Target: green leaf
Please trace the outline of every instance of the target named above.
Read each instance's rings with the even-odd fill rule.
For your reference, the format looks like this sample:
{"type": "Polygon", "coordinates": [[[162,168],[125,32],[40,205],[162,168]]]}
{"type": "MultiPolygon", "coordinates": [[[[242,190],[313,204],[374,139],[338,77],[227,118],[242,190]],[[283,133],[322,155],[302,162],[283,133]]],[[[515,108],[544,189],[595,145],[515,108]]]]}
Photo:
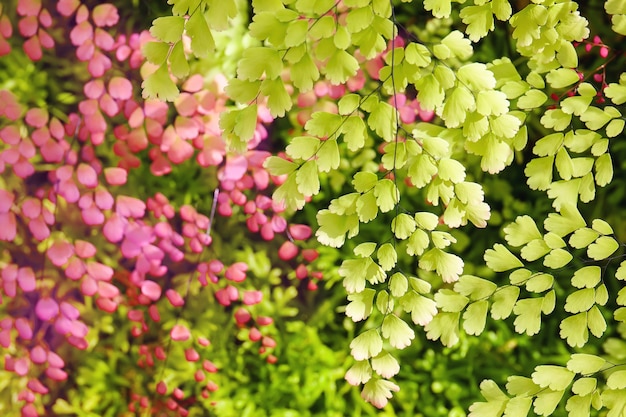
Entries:
{"type": "MultiPolygon", "coordinates": [[[[572,386],[572,392],[575,394],[584,396],[590,394],[597,389],[597,382],[596,378],[590,378],[584,377],[586,378],[581,378],[574,382],[572,386]]],[[[584,374],[591,374],[596,372],[578,372],[584,374]]],[[[568,363],[568,370],[569,368],[569,361],[568,363]]]]}
{"type": "Polygon", "coordinates": [[[156,65],[160,65],[165,62],[169,53],[170,47],[167,43],[159,42],[155,42],[154,41],[145,43],[142,48],[142,52],[148,61],[156,65]]]}
{"type": "Polygon", "coordinates": [[[342,127],[343,138],[347,145],[349,150],[355,152],[363,148],[367,134],[365,123],[361,117],[357,115],[348,117],[342,127]]]}
{"type": "Polygon", "coordinates": [[[467,88],[463,86],[458,86],[451,91],[444,105],[441,116],[448,128],[452,128],[459,127],[465,120],[468,112],[474,111],[476,108],[475,100],[471,91],[467,88]]]}
{"type": "Polygon", "coordinates": [[[573,276],[571,281],[573,286],[579,288],[594,288],[600,282],[601,278],[601,267],[594,265],[584,267],[576,271],[573,276]]]}
{"type": "Polygon", "coordinates": [[[533,275],[526,283],[526,289],[530,292],[540,293],[546,291],[552,287],[554,282],[554,277],[549,274],[539,273],[533,275]]]}
{"type": "Polygon", "coordinates": [[[442,39],[441,43],[447,47],[451,51],[453,55],[462,60],[465,60],[472,56],[473,52],[472,44],[461,32],[457,30],[453,30],[447,35],[442,39]]]}
{"type": "Polygon", "coordinates": [[[319,149],[317,163],[318,161],[318,168],[320,172],[329,172],[338,168],[340,164],[340,155],[337,140],[333,138],[327,140],[322,143],[319,149]]]}
{"type": "Polygon", "coordinates": [[[286,148],[286,152],[291,158],[296,159],[302,159],[307,160],[311,158],[317,151],[321,143],[321,142],[318,138],[309,136],[299,136],[292,139],[289,144],[286,148]]]}
{"type": "Polygon", "coordinates": [[[464,322],[463,323],[463,327],[466,333],[470,335],[478,335],[482,333],[485,327],[487,311],[490,303],[486,300],[480,300],[469,305],[463,315],[464,322]]]}
{"type": "Polygon", "coordinates": [[[237,70],[238,77],[245,80],[254,81],[260,80],[265,73],[266,80],[273,80],[279,77],[283,67],[283,63],[277,51],[271,48],[265,47],[250,47],[244,50],[243,55],[239,63],[237,70]]]}
{"type": "MultiPolygon", "coordinates": [[[[300,209],[304,206],[305,200],[304,195],[299,190],[296,178],[299,171],[298,172],[289,174],[286,181],[273,192],[273,199],[278,202],[284,202],[289,209],[300,209]]],[[[339,246],[343,245],[343,238],[332,243],[328,240],[320,237],[318,240],[322,243],[332,246],[332,244],[339,244],[339,246]]],[[[320,236],[323,234],[320,231],[320,236]]]]}
{"type": "Polygon", "coordinates": [[[506,387],[509,394],[520,397],[525,396],[533,396],[543,388],[533,382],[531,378],[524,377],[518,376],[513,375],[508,377],[506,387]]]}
{"type": "Polygon", "coordinates": [[[603,91],[604,95],[609,98],[614,104],[619,105],[626,103],[626,85],[623,83],[618,84],[616,83],[610,83],[603,91]]]}
{"type": "Polygon", "coordinates": [[[611,373],[607,379],[607,386],[612,389],[622,389],[626,388],[626,370],[619,370],[611,373]]]}
{"type": "Polygon", "coordinates": [[[589,311],[587,315],[587,325],[590,331],[595,337],[599,338],[603,335],[607,328],[607,325],[605,319],[596,305],[594,305],[589,311]]]}
{"type": "Polygon", "coordinates": [[[445,289],[438,290],[435,296],[435,301],[437,302],[437,306],[443,311],[450,313],[455,313],[463,310],[469,302],[468,298],[451,290],[445,289]]]}
{"type": "Polygon", "coordinates": [[[576,249],[580,249],[586,247],[590,244],[595,241],[599,234],[598,232],[592,229],[584,227],[577,230],[573,233],[569,240],[569,244],[576,249]]]}
{"type": "Polygon", "coordinates": [[[513,309],[514,314],[518,316],[514,321],[515,331],[518,333],[525,333],[530,336],[538,333],[541,326],[541,317],[543,298],[530,298],[528,299],[521,299],[517,301],[513,309]]]}
{"type": "Polygon", "coordinates": [[[518,99],[517,103],[517,107],[520,109],[528,110],[540,107],[546,102],[548,98],[546,94],[539,90],[532,89],[528,91],[522,96],[518,99]]]}
{"type": "Polygon", "coordinates": [[[393,219],[391,224],[391,228],[394,234],[398,239],[403,240],[409,238],[413,233],[417,227],[416,223],[412,217],[405,213],[401,213],[393,219]]]}
{"type": "Polygon", "coordinates": [[[543,264],[548,267],[553,269],[557,269],[561,268],[569,263],[573,259],[573,255],[569,251],[562,249],[554,249],[547,255],[544,258],[543,264]]]}
{"type": "Polygon", "coordinates": [[[500,289],[495,292],[492,297],[491,315],[494,320],[501,320],[509,317],[513,310],[514,306],[518,299],[520,291],[520,288],[516,286],[508,286],[500,289]]]}
{"type": "Polygon", "coordinates": [[[497,290],[497,285],[492,282],[486,280],[472,275],[464,275],[459,278],[459,281],[455,283],[454,290],[460,294],[470,298],[473,301],[485,299],[491,296],[497,290]]]}
{"type": "Polygon", "coordinates": [[[344,50],[338,49],[330,56],[325,67],[322,68],[328,79],[333,85],[339,85],[345,83],[349,78],[354,76],[359,68],[359,64],[355,57],[344,50]]]}
{"type": "Polygon", "coordinates": [[[591,130],[597,131],[609,122],[613,117],[605,110],[595,107],[591,106],[580,116],[580,120],[585,123],[587,128],[591,130]]]}
{"type": "Polygon", "coordinates": [[[364,360],[376,356],[382,351],[383,341],[376,329],[370,329],[356,337],[350,344],[351,354],[356,360],[364,360]]]}
{"type": "Polygon", "coordinates": [[[316,195],[319,192],[320,188],[318,169],[316,160],[311,160],[306,162],[300,167],[296,173],[296,182],[298,186],[298,191],[306,196],[316,195]]]}
{"type": "Polygon", "coordinates": [[[542,237],[532,217],[526,215],[516,217],[515,223],[511,223],[504,228],[505,238],[508,244],[514,247],[522,246],[535,239],[541,239],[542,237]]]}
{"type": "Polygon", "coordinates": [[[378,206],[376,202],[376,198],[374,194],[373,190],[371,190],[358,197],[356,204],[356,211],[358,215],[361,222],[366,223],[376,218],[378,213],[378,206]]]}
{"type": "Polygon", "coordinates": [[[284,116],[286,111],[290,110],[292,106],[292,101],[281,78],[267,78],[261,82],[261,92],[268,98],[267,105],[270,110],[271,115],[275,118],[284,116]]]}
{"type": "Polygon", "coordinates": [[[377,252],[377,256],[379,263],[383,270],[388,271],[392,269],[396,265],[397,259],[397,253],[392,244],[388,243],[384,243],[386,244],[381,245],[377,252]]]}
{"type": "Polygon", "coordinates": [[[597,158],[595,164],[595,168],[596,172],[595,179],[598,186],[602,187],[608,184],[612,181],[613,177],[613,165],[612,160],[610,154],[606,153],[597,158]]]}
{"type": "Polygon", "coordinates": [[[197,11],[190,16],[185,25],[185,29],[188,36],[190,37],[191,41],[190,47],[196,57],[203,58],[207,57],[215,48],[215,43],[211,31],[208,26],[204,13],[197,11]]]}
{"type": "Polygon", "coordinates": [[[564,112],[560,109],[548,109],[544,114],[540,121],[543,126],[549,129],[553,129],[556,131],[562,131],[569,127],[571,123],[572,115],[564,112]]]}
{"type": "Polygon", "coordinates": [[[166,16],[164,17],[160,17],[154,20],[150,29],[150,34],[157,39],[167,43],[174,43],[180,41],[184,30],[185,20],[182,16],[166,16]]]}
{"type": "Polygon", "coordinates": [[[558,89],[566,87],[571,85],[580,81],[579,75],[575,70],[567,68],[560,68],[550,71],[546,76],[546,80],[552,88],[558,89]]]}
{"type": "Polygon", "coordinates": [[[495,272],[503,272],[512,269],[522,267],[523,263],[502,244],[495,244],[493,248],[486,250],[484,257],[488,267],[495,272]]]}
{"type": "Polygon", "coordinates": [[[537,396],[533,402],[534,406],[534,412],[539,415],[544,416],[548,416],[552,414],[556,408],[563,397],[564,391],[558,391],[546,390],[537,394],[537,396]]]}
{"type": "Polygon", "coordinates": [[[462,259],[455,255],[445,252],[438,248],[433,248],[423,254],[419,261],[419,267],[427,271],[435,271],[443,280],[443,281],[448,283],[457,281],[460,274],[462,273],[464,264],[462,259]]]}
{"type": "Polygon", "coordinates": [[[587,312],[583,312],[578,314],[568,317],[561,321],[560,328],[560,338],[565,339],[570,346],[579,347],[584,346],[588,340],[587,312]]]}
{"type": "Polygon", "coordinates": [[[565,407],[568,412],[568,417],[589,417],[592,398],[590,395],[585,396],[573,395],[568,399],[565,407]]]}
{"type": "Polygon", "coordinates": [[[439,339],[444,346],[450,347],[456,344],[459,341],[458,330],[460,315],[459,311],[455,313],[439,312],[425,327],[426,335],[429,340],[435,340],[439,339]]]}
{"type": "Polygon", "coordinates": [[[375,186],[374,191],[376,197],[376,201],[378,206],[383,213],[387,212],[393,209],[399,201],[399,193],[397,188],[391,179],[386,179],[379,180],[375,186]]]}
{"type": "Polygon", "coordinates": [[[405,48],[404,57],[406,61],[410,64],[415,65],[421,67],[425,67],[429,65],[431,61],[431,55],[429,50],[423,45],[415,42],[410,42],[405,48]]]}
{"type": "Polygon", "coordinates": [[[396,134],[396,110],[389,104],[385,102],[378,102],[368,118],[368,126],[387,142],[393,142],[396,134]]]}
{"type": "Polygon", "coordinates": [[[405,275],[399,272],[396,272],[390,277],[389,282],[389,287],[391,294],[395,297],[401,297],[405,295],[408,290],[408,280],[405,275]]]}
{"type": "Polygon", "coordinates": [[[504,413],[504,417],[526,417],[529,411],[532,404],[532,397],[515,397],[510,400],[507,404],[504,413]]]}
{"type": "Polygon", "coordinates": [[[546,230],[556,233],[559,236],[563,237],[572,232],[587,225],[584,219],[580,214],[576,207],[570,204],[563,204],[560,209],[560,214],[554,213],[550,213],[544,222],[544,226],[546,230]]]}
{"type": "Polygon", "coordinates": [[[145,99],[157,99],[165,101],[173,101],[178,97],[179,91],[177,87],[171,79],[169,73],[167,64],[165,61],[157,70],[146,78],[142,83],[142,97],[145,99]]]}
{"type": "Polygon", "coordinates": [[[436,305],[434,301],[419,294],[415,291],[408,291],[400,300],[400,304],[405,312],[410,312],[413,323],[424,326],[431,322],[433,318],[437,313],[436,305]]]}
{"type": "Polygon", "coordinates": [[[347,298],[350,303],[346,307],[346,316],[350,317],[355,322],[357,322],[368,318],[372,311],[373,301],[376,292],[374,289],[366,288],[361,292],[348,294],[347,298]]]}
{"type": "Polygon", "coordinates": [[[547,190],[552,182],[552,172],[555,156],[549,156],[545,157],[532,159],[527,165],[524,172],[528,179],[527,183],[531,189],[543,191],[547,190]]]}
{"type": "Polygon", "coordinates": [[[398,349],[403,349],[411,344],[411,340],[415,337],[414,331],[410,328],[406,322],[398,317],[394,314],[388,314],[384,319],[381,328],[381,330],[383,337],[388,338],[390,345],[398,349]]]}
{"type": "Polygon", "coordinates": [[[460,13],[463,23],[467,25],[466,30],[465,30],[471,40],[476,42],[487,35],[489,31],[494,30],[494,21],[490,2],[479,6],[469,6],[462,9],[460,13]]]}
{"type": "Polygon", "coordinates": [[[518,269],[510,273],[509,276],[510,283],[513,285],[519,285],[525,283],[528,279],[534,275],[530,270],[522,268],[523,269],[518,269]]]}
{"type": "Polygon", "coordinates": [[[292,162],[277,156],[269,156],[265,161],[263,165],[271,174],[277,176],[289,174],[297,169],[298,165],[292,162]]]}
{"type": "Polygon", "coordinates": [[[587,254],[591,259],[598,260],[606,259],[616,251],[619,247],[619,243],[614,239],[608,236],[601,236],[593,243],[588,246],[587,250],[587,254]]]}
{"type": "Polygon", "coordinates": [[[586,354],[587,353],[574,353],[567,362],[567,369],[578,374],[585,375],[589,375],[594,374],[602,369],[606,363],[606,360],[598,356],[586,354]]]}
{"type": "Polygon", "coordinates": [[[579,313],[584,311],[588,311],[595,303],[595,292],[594,288],[585,288],[576,291],[572,293],[567,297],[565,307],[564,307],[567,312],[574,313],[579,313]]]}
{"type": "Polygon", "coordinates": [[[413,256],[421,256],[426,248],[428,247],[430,241],[428,235],[425,231],[421,229],[417,229],[410,237],[407,242],[407,246],[406,250],[408,255],[413,256]]]}
{"type": "Polygon", "coordinates": [[[564,367],[551,365],[540,365],[535,368],[535,372],[531,375],[533,382],[543,388],[547,387],[555,391],[561,391],[566,389],[570,384],[576,374],[564,367]]]}

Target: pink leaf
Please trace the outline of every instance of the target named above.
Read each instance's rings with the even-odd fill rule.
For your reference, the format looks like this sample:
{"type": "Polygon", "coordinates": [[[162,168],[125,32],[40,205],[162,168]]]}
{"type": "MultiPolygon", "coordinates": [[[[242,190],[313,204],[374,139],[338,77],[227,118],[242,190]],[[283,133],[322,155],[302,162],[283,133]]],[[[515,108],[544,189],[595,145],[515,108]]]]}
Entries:
{"type": "MultiPolygon", "coordinates": [[[[40,216],[41,212],[41,200],[35,198],[27,197],[22,204],[21,210],[24,216],[30,219],[33,219],[40,216]]],[[[1,212],[1,207],[0,210],[1,212]]]]}
{"type": "Polygon", "coordinates": [[[5,329],[0,331],[0,346],[7,348],[10,346],[12,339],[10,330],[5,329]]]}
{"type": "Polygon", "coordinates": [[[83,277],[85,270],[84,264],[81,260],[77,258],[73,258],[69,263],[65,269],[65,273],[67,277],[73,280],[77,280],[83,277]]]}
{"type": "Polygon", "coordinates": [[[96,45],[101,49],[105,51],[109,51],[113,49],[115,42],[114,38],[107,32],[98,27],[95,30],[95,34],[94,41],[96,45]]]}
{"type": "Polygon", "coordinates": [[[98,184],[98,180],[96,171],[93,167],[84,163],[80,163],[77,169],[77,178],[80,183],[89,188],[95,188],[98,184]]]}
{"type": "Polygon", "coordinates": [[[114,285],[107,282],[101,281],[99,281],[98,284],[99,289],[98,292],[102,297],[109,298],[113,298],[119,295],[119,289],[114,285]]]}
{"type": "Polygon", "coordinates": [[[129,100],[132,96],[132,84],[128,79],[120,77],[113,77],[109,83],[108,89],[109,93],[113,98],[123,100],[129,100]]]}
{"type": "Polygon", "coordinates": [[[112,117],[116,115],[120,110],[117,102],[108,94],[104,94],[99,100],[99,105],[102,110],[107,116],[112,117]]]}
{"type": "Polygon", "coordinates": [[[112,268],[108,266],[98,262],[88,262],[86,265],[88,274],[95,279],[98,280],[110,281],[113,276],[114,272],[112,268]]]}
{"type": "Polygon", "coordinates": [[[17,375],[21,376],[25,376],[27,374],[30,367],[30,360],[27,358],[23,358],[16,359],[14,366],[14,371],[17,375]]]}
{"type": "Polygon", "coordinates": [[[98,290],[98,281],[92,277],[91,276],[88,276],[84,277],[81,283],[81,291],[84,295],[88,296],[92,296],[96,294],[98,290]]]}
{"type": "Polygon", "coordinates": [[[68,242],[64,241],[57,241],[47,250],[47,256],[55,266],[61,266],[65,264],[73,254],[73,249],[72,245],[68,242]]]}
{"type": "Polygon", "coordinates": [[[83,89],[86,97],[89,99],[97,99],[101,97],[104,92],[104,82],[100,79],[95,79],[97,80],[92,80],[86,83],[83,89]]]}
{"type": "Polygon", "coordinates": [[[178,324],[172,328],[170,335],[173,341],[185,341],[189,339],[191,335],[189,330],[186,326],[178,324]]]}
{"type": "Polygon", "coordinates": [[[28,16],[21,19],[18,23],[18,28],[21,35],[25,37],[30,37],[36,34],[39,25],[36,16],[28,16]]]}
{"type": "Polygon", "coordinates": [[[57,4],[57,11],[62,15],[67,17],[73,14],[76,10],[80,4],[80,0],[59,0],[57,4]]]}
{"type": "Polygon", "coordinates": [[[97,250],[95,246],[91,243],[86,241],[80,240],[75,240],[75,249],[76,255],[82,258],[89,258],[95,256],[97,250]]]}
{"type": "Polygon", "coordinates": [[[95,7],[92,12],[92,17],[96,25],[100,27],[113,26],[118,22],[119,18],[118,11],[116,7],[112,4],[104,3],[106,4],[101,4],[95,7]]]}
{"type": "Polygon", "coordinates": [[[24,16],[37,16],[41,8],[41,0],[20,0],[17,4],[17,11],[19,15],[24,16]]]}
{"type": "Polygon", "coordinates": [[[112,64],[110,59],[102,53],[96,50],[93,57],[89,61],[88,66],[88,70],[90,74],[94,77],[101,77],[107,70],[111,68],[112,64]]]}
{"type": "Polygon", "coordinates": [[[1,129],[0,130],[0,139],[5,143],[9,145],[17,145],[21,141],[21,137],[20,132],[18,126],[14,125],[8,125],[1,129]]]}
{"type": "Polygon", "coordinates": [[[155,282],[150,280],[147,280],[141,283],[141,290],[142,294],[149,298],[150,300],[155,301],[159,300],[162,290],[160,285],[155,282]]]}
{"type": "Polygon", "coordinates": [[[21,267],[18,272],[17,280],[21,289],[25,292],[35,291],[36,287],[36,282],[35,275],[31,267],[21,267]]]}
{"type": "Polygon", "coordinates": [[[180,138],[177,138],[173,144],[172,144],[167,153],[169,159],[175,164],[179,164],[187,160],[193,156],[194,150],[193,146],[187,141],[180,138]]]}
{"type": "Polygon", "coordinates": [[[29,110],[26,114],[25,119],[26,123],[33,127],[39,128],[44,126],[48,122],[49,116],[47,110],[36,108],[34,108],[29,110]]]}
{"type": "Polygon", "coordinates": [[[39,41],[41,45],[42,46],[49,49],[54,47],[55,43],[53,38],[46,31],[41,28],[39,28],[38,33],[39,41]]]}
{"type": "Polygon", "coordinates": [[[103,231],[104,236],[112,243],[117,243],[123,239],[126,221],[116,213],[113,213],[107,221],[104,226],[103,231]]]}
{"type": "Polygon", "coordinates": [[[180,307],[184,305],[185,303],[184,299],[182,297],[178,292],[173,289],[168,289],[166,292],[166,296],[171,304],[175,307],[180,307]]]}
{"type": "Polygon", "coordinates": [[[62,314],[66,317],[71,320],[77,320],[80,314],[77,308],[70,304],[66,302],[61,302],[60,309],[62,314]]]}
{"type": "Polygon", "coordinates": [[[263,295],[261,291],[245,291],[243,297],[243,303],[246,305],[252,305],[260,303],[262,301],[263,295]]]}
{"type": "Polygon", "coordinates": [[[114,202],[113,196],[105,189],[101,188],[95,191],[95,203],[98,208],[102,210],[109,210],[113,208],[114,202]]]}
{"type": "Polygon", "coordinates": [[[43,321],[47,321],[55,317],[59,314],[59,307],[58,303],[54,300],[50,298],[41,298],[37,303],[35,308],[35,312],[38,317],[43,321]]]}
{"type": "Polygon", "coordinates": [[[246,172],[248,168],[248,163],[246,157],[242,155],[237,156],[228,158],[225,165],[223,169],[218,176],[221,181],[227,180],[236,181],[242,178],[246,172]]]}
{"type": "Polygon", "coordinates": [[[38,379],[32,379],[28,382],[27,386],[30,390],[36,393],[43,395],[47,394],[49,392],[48,388],[43,385],[38,379]]]}
{"type": "Polygon", "coordinates": [[[285,241],[281,246],[278,251],[278,255],[280,259],[284,261],[288,261],[296,257],[299,251],[298,247],[290,241],[285,241]]]}
{"type": "Polygon", "coordinates": [[[121,216],[125,217],[140,218],[144,216],[146,207],[145,203],[143,201],[136,198],[121,195],[116,198],[116,212],[121,216]]]}
{"type": "Polygon", "coordinates": [[[94,206],[90,206],[90,207],[81,211],[81,216],[85,224],[89,226],[93,226],[102,224],[105,220],[104,214],[98,208],[94,206]]]}
{"type": "Polygon", "coordinates": [[[46,362],[47,360],[47,354],[45,350],[41,346],[37,345],[30,352],[30,357],[32,362],[36,364],[42,364],[46,362]]]}
{"type": "Polygon", "coordinates": [[[57,381],[63,381],[67,379],[67,373],[59,368],[50,367],[46,369],[46,375],[51,379],[57,381]]]}
{"type": "Polygon", "coordinates": [[[292,237],[296,240],[304,240],[309,239],[312,233],[311,229],[309,226],[305,225],[294,224],[289,226],[289,231],[292,237]]]}
{"type": "Polygon", "coordinates": [[[12,193],[3,189],[0,189],[0,213],[5,213],[9,212],[10,209],[13,204],[15,197],[12,193]]]}
{"type": "Polygon", "coordinates": [[[104,169],[105,178],[108,184],[113,185],[122,185],[126,183],[127,179],[127,172],[125,169],[116,167],[109,167],[104,169]]]}
{"type": "Polygon", "coordinates": [[[70,40],[74,46],[78,46],[82,45],[86,41],[93,38],[93,28],[91,24],[87,21],[83,21],[72,29],[70,33],[70,40]]]}
{"type": "Polygon", "coordinates": [[[18,332],[20,338],[27,340],[31,340],[33,336],[33,332],[30,324],[28,320],[22,317],[15,320],[15,327],[18,332]]]}
{"type": "Polygon", "coordinates": [[[235,282],[243,282],[246,278],[246,272],[248,268],[247,264],[241,262],[237,262],[226,269],[225,276],[226,278],[235,282]]]}

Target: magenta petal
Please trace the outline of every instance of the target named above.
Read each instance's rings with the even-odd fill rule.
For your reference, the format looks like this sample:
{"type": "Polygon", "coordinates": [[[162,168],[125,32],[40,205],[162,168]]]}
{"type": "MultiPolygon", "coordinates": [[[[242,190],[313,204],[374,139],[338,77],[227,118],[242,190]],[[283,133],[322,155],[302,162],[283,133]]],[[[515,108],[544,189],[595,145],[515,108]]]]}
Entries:
{"type": "Polygon", "coordinates": [[[50,298],[41,298],[37,303],[35,309],[36,315],[42,320],[47,321],[55,317],[59,314],[59,307],[58,303],[54,300],[50,298]]]}
{"type": "Polygon", "coordinates": [[[136,198],[125,196],[118,196],[116,200],[116,212],[121,216],[126,217],[139,218],[143,217],[145,212],[146,206],[144,202],[136,198]]]}

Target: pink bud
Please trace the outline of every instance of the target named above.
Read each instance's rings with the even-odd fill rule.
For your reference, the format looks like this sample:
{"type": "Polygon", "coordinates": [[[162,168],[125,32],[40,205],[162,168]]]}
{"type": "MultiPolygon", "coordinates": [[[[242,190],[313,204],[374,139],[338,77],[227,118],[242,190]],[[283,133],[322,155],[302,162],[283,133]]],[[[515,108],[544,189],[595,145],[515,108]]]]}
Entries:
{"type": "Polygon", "coordinates": [[[52,367],[50,367],[46,369],[46,375],[50,378],[56,381],[63,381],[67,379],[67,373],[62,370],[58,368],[52,367]]]}
{"type": "Polygon", "coordinates": [[[249,334],[249,340],[253,342],[257,342],[257,341],[261,340],[262,336],[261,332],[256,328],[254,327],[250,329],[249,334]]]}
{"type": "Polygon", "coordinates": [[[289,230],[292,237],[296,240],[304,240],[309,239],[312,233],[312,232],[310,227],[305,225],[294,224],[289,226],[289,230]]]}
{"type": "Polygon", "coordinates": [[[18,332],[19,337],[25,340],[31,340],[33,336],[33,331],[31,326],[29,322],[26,318],[21,317],[15,320],[15,327],[18,332]]]}
{"type": "Polygon", "coordinates": [[[116,167],[109,167],[104,169],[105,178],[108,184],[113,185],[122,185],[126,183],[127,179],[127,172],[125,169],[116,167]]]}
{"type": "Polygon", "coordinates": [[[172,289],[168,289],[166,292],[166,296],[171,304],[175,307],[180,307],[184,305],[185,303],[184,299],[182,297],[176,290],[172,289]]]}
{"type": "Polygon", "coordinates": [[[170,335],[172,339],[172,340],[179,341],[185,341],[189,339],[191,335],[189,329],[183,325],[177,324],[172,329],[170,335]]]}
{"type": "Polygon", "coordinates": [[[164,381],[160,381],[157,385],[156,390],[160,395],[165,395],[167,392],[167,386],[165,382],[164,381]]]}
{"type": "Polygon", "coordinates": [[[245,291],[244,294],[243,299],[243,303],[247,305],[252,305],[260,303],[263,297],[263,293],[260,291],[245,291]]]}
{"type": "Polygon", "coordinates": [[[188,362],[194,362],[198,361],[200,357],[198,353],[193,348],[189,348],[185,350],[185,357],[188,362]]]}
{"type": "Polygon", "coordinates": [[[273,319],[269,317],[263,316],[259,316],[256,321],[261,326],[265,326],[269,325],[273,323],[273,319]]]}
{"type": "Polygon", "coordinates": [[[298,253],[299,249],[296,245],[289,241],[285,241],[281,246],[278,251],[278,255],[280,259],[284,261],[288,261],[296,257],[298,253]]]}

